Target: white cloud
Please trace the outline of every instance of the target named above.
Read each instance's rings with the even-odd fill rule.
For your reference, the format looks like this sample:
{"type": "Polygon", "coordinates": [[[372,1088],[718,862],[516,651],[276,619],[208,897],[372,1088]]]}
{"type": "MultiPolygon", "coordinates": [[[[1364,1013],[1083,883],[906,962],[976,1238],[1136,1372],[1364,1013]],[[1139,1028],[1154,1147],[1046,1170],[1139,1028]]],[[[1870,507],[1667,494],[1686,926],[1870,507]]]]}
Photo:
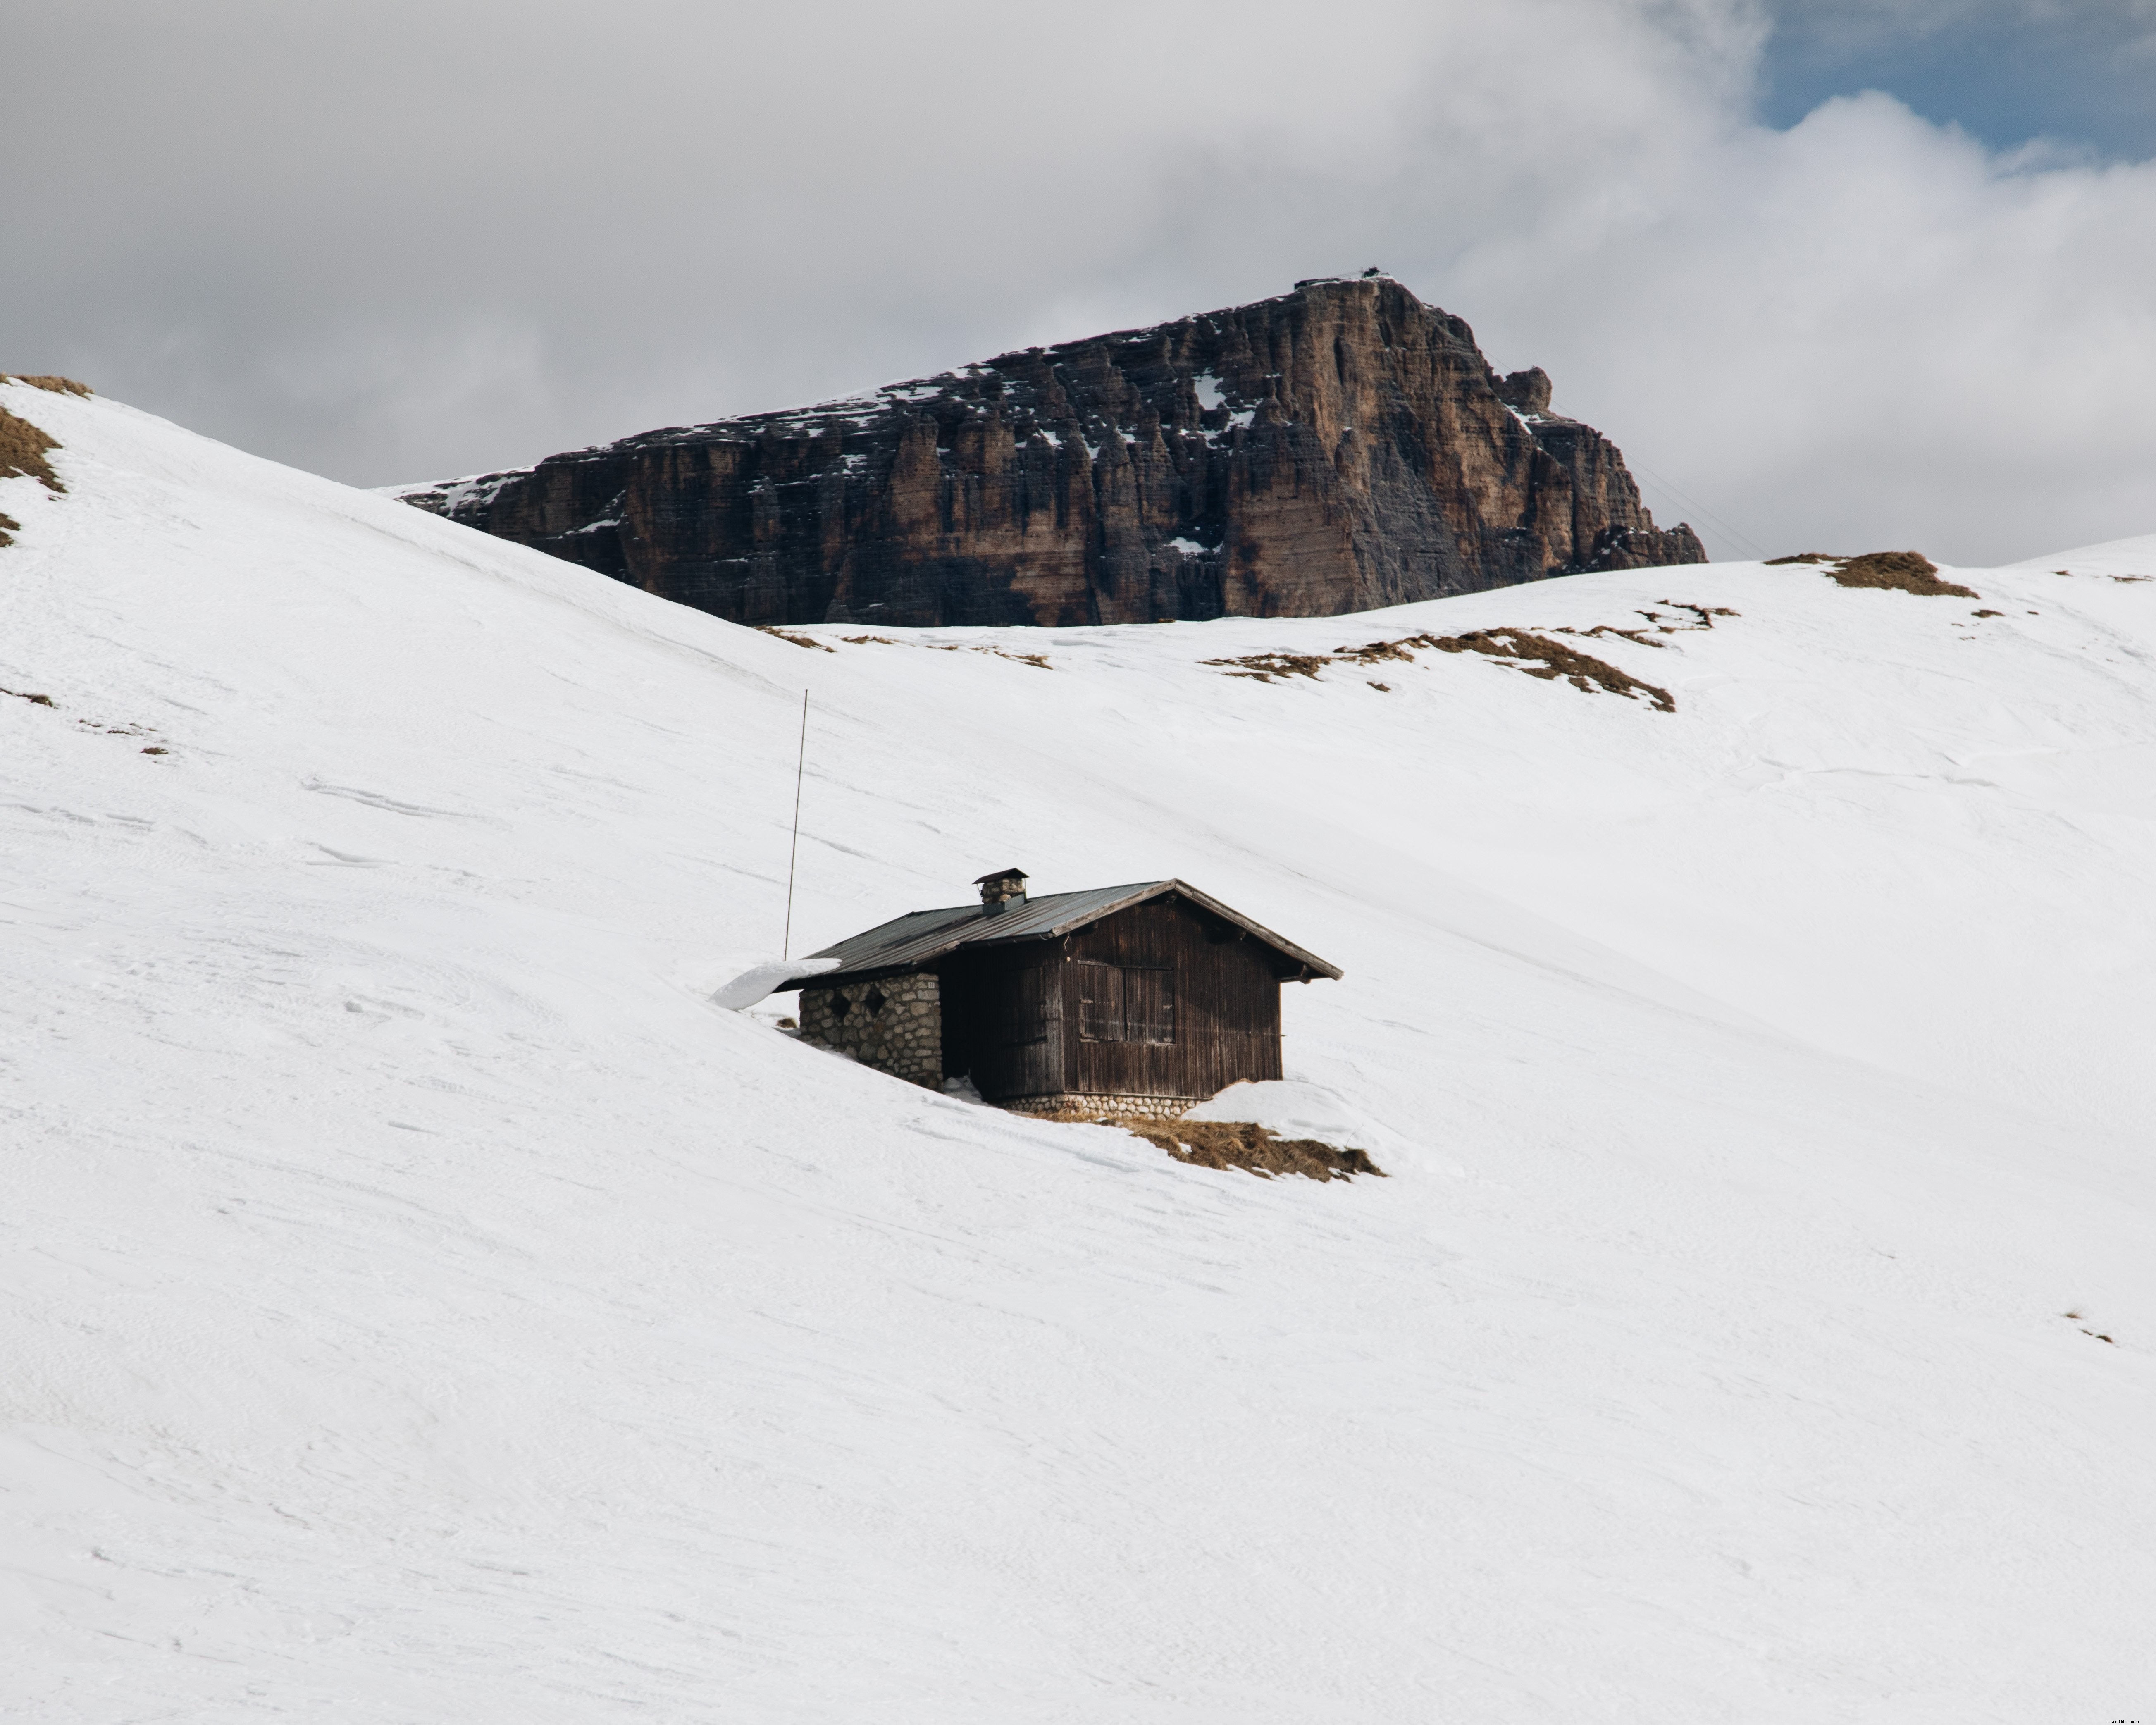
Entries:
{"type": "Polygon", "coordinates": [[[2156,170],[2082,161],[1999,157],[1876,95],[1830,103],[1784,134],[1749,119],[1769,16],[1741,0],[1521,0],[1512,5],[1096,3],[1081,13],[975,3],[778,8],[644,2],[607,9],[387,0],[360,14],[209,0],[182,11],[131,3],[56,8],[17,29],[6,148],[51,166],[11,187],[11,268],[0,280],[12,367],[57,367],[264,451],[367,483],[492,465],[639,429],[800,400],[996,352],[1277,292],[1299,275],[1382,264],[1475,326],[1500,365],[1546,364],[1567,408],[1770,549],[1906,543],[1974,561],[2156,527],[2146,455],[2156,403],[2156,170]]]}

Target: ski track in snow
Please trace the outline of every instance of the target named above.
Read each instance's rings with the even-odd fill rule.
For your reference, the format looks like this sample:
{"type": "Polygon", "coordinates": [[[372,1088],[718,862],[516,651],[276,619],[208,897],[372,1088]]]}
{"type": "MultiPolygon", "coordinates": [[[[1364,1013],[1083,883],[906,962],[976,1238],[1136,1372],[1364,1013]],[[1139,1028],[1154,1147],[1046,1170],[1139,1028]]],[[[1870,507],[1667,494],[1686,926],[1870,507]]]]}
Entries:
{"type": "Polygon", "coordinates": [[[2156,1707],[2150,1029],[2156,922],[2156,537],[1967,572],[1979,602],[1841,589],[1813,567],[1730,565],[1578,578],[1355,617],[1045,632],[933,631],[814,653],[205,440],[121,405],[0,385],[0,400],[55,435],[66,496],[0,480],[0,685],[55,702],[0,699],[0,1119],[9,1169],[0,1282],[0,1714],[42,1721],[2082,1721],[2156,1707]],[[778,1034],[789,996],[730,1014],[705,997],[778,948],[801,690],[812,691],[794,951],[966,894],[982,867],[1017,861],[1043,891],[1178,874],[1345,967],[1346,981],[1286,991],[1288,1083],[1220,1106],[1369,1147],[1391,1178],[1322,1185],[1183,1167],[1121,1132],[1024,1121],[891,1081],[778,1034]],[[1683,603],[1731,607],[1709,629],[1579,644],[1676,696],[1674,715],[1463,653],[1256,683],[1204,661],[1485,628],[1630,627],[1683,603]]]}

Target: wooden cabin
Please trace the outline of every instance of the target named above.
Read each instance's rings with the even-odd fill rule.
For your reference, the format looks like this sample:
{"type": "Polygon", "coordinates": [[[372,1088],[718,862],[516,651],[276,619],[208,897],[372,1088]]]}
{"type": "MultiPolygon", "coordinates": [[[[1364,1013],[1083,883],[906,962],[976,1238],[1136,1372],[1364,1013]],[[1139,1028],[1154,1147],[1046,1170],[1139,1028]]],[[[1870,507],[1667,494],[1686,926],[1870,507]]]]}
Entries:
{"type": "Polygon", "coordinates": [[[1173,1115],[1238,1081],[1281,1076],[1281,984],[1342,976],[1335,967],[1178,879],[1029,898],[1022,871],[1010,868],[979,877],[980,903],[907,914],[811,956],[838,962],[835,968],[799,981],[803,1040],[844,1051],[865,1064],[931,1087],[968,1078],[985,1101],[1018,1110],[1173,1115]]]}

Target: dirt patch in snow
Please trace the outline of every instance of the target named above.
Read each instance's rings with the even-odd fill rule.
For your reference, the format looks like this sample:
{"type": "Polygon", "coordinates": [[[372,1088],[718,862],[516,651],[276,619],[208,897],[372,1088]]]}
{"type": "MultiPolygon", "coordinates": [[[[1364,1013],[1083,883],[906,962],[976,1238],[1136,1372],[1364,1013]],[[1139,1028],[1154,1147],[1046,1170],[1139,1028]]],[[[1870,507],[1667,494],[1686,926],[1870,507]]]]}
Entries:
{"type": "Polygon", "coordinates": [[[94,393],[85,385],[67,377],[51,375],[0,374],[0,382],[14,382],[53,393],[87,398],[94,393]]]}
{"type": "Polygon", "coordinates": [[[1822,565],[1831,579],[1845,588],[1898,590],[1924,597],[1980,598],[1973,588],[1939,579],[1936,565],[1921,553],[1912,551],[1874,552],[1851,557],[1810,552],[1768,560],[1768,567],[1794,564],[1822,565]]]}
{"type": "Polygon", "coordinates": [[[1599,690],[1630,698],[1646,697],[1656,711],[1675,712],[1675,700],[1668,691],[1635,679],[1615,666],[1548,637],[1512,628],[1471,633],[1432,642],[1438,650],[1449,652],[1475,651],[1513,662],[1528,675],[1543,679],[1562,678],[1585,692],[1599,690]]]}
{"type": "MultiPolygon", "coordinates": [[[[61,446],[36,426],[0,407],[0,479],[23,476],[34,478],[55,494],[64,493],[65,489],[46,459],[47,453],[61,446]]],[[[13,543],[13,534],[20,530],[20,523],[0,513],[0,547],[13,543]]]]}
{"type": "Polygon", "coordinates": [[[1182,1162],[1214,1169],[1241,1168],[1266,1178],[1289,1173],[1317,1180],[1347,1179],[1356,1174],[1383,1175],[1364,1150],[1342,1148],[1313,1140],[1282,1139],[1266,1128],[1255,1124],[1170,1119],[1136,1119],[1117,1122],[1182,1162]]]}
{"type": "Polygon", "coordinates": [[[1036,668],[1053,670],[1053,666],[1045,655],[1039,654],[1013,653],[990,644],[930,644],[932,650],[949,652],[969,651],[985,654],[1014,662],[1027,664],[1036,668]]]}
{"type": "MultiPolygon", "coordinates": [[[[1231,659],[1208,660],[1205,665],[1226,668],[1229,675],[1267,682],[1289,675],[1301,675],[1315,679],[1319,670],[1340,657],[1354,657],[1351,655],[1296,655],[1279,653],[1265,653],[1231,659]]],[[[1404,653],[1394,656],[1410,657],[1404,653]]]]}
{"type": "Polygon", "coordinates": [[[805,649],[834,652],[835,649],[824,643],[773,626],[759,626],[758,631],[805,649]]]}
{"type": "Polygon", "coordinates": [[[1291,1174],[1317,1180],[1348,1179],[1358,1174],[1385,1177],[1367,1153],[1358,1148],[1337,1147],[1314,1140],[1283,1139],[1264,1127],[1250,1123],[1201,1121],[1158,1117],[1107,1117],[1067,1108],[1041,1117],[1069,1122],[1111,1125],[1124,1128],[1183,1162],[1213,1169],[1241,1168],[1265,1178],[1291,1174]]]}
{"type": "Polygon", "coordinates": [[[1900,590],[1920,596],[1979,598],[1973,588],[1938,579],[1937,566],[1919,552],[1907,551],[1869,553],[1844,560],[1825,571],[1835,582],[1845,588],[1900,590]]]}
{"type": "Polygon", "coordinates": [[[47,453],[61,446],[36,426],[0,407],[0,478],[26,476],[35,478],[56,495],[65,490],[46,459],[47,453]]]}
{"type": "Polygon", "coordinates": [[[1646,697],[1656,711],[1676,711],[1674,698],[1666,690],[1642,682],[1612,665],[1548,636],[1512,628],[1502,628],[1442,637],[1423,634],[1368,643],[1358,648],[1342,648],[1330,655],[1261,654],[1203,661],[1205,665],[1224,668],[1228,675],[1268,682],[1297,675],[1315,680],[1325,666],[1337,663],[1372,665],[1390,660],[1413,663],[1418,649],[1449,653],[1474,652],[1514,664],[1527,675],[1546,680],[1562,678],[1584,691],[1601,691],[1630,698],[1646,697]]]}

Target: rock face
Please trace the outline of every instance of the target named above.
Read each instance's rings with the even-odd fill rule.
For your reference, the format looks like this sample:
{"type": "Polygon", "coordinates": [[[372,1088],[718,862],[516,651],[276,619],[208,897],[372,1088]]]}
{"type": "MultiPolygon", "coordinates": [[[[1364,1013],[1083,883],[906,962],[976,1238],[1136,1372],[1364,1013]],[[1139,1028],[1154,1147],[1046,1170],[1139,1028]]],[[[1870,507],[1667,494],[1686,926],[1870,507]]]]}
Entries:
{"type": "Polygon", "coordinates": [[[1287,295],[1146,329],[1007,355],[950,373],[814,407],[649,434],[547,459],[531,469],[404,490],[406,501],[741,623],[1066,625],[1249,615],[1330,615],[1577,572],[1705,561],[1691,528],[1656,529],[1615,447],[1588,425],[1549,413],[1550,381],[1541,370],[1495,375],[1464,321],[1424,305],[1394,280],[1307,280],[1287,295]]]}

